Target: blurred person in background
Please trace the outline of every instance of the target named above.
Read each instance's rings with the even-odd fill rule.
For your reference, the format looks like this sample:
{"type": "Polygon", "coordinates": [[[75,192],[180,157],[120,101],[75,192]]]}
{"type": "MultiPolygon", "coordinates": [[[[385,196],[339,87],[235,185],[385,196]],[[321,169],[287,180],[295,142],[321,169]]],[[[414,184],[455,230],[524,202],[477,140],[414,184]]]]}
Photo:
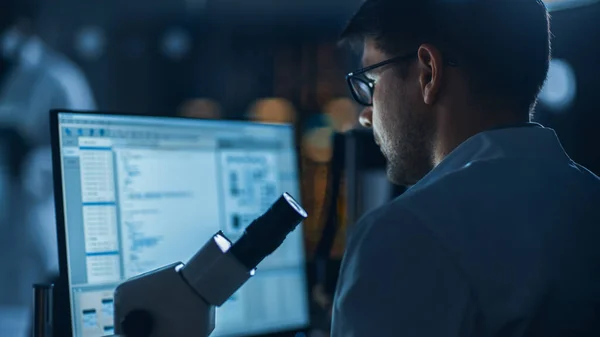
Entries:
{"type": "Polygon", "coordinates": [[[347,75],[354,98],[365,107],[360,116],[360,123],[373,129],[375,139],[387,161],[388,178],[396,184],[411,186],[403,195],[367,215],[352,227],[340,273],[334,304],[332,330],[333,337],[391,336],[584,337],[600,336],[600,178],[568,157],[554,131],[529,121],[547,74],[550,57],[549,15],[542,0],[367,0],[350,22],[342,36],[362,49],[363,68],[347,75]]]}
{"type": "Polygon", "coordinates": [[[3,336],[20,337],[29,335],[32,312],[32,283],[52,280],[58,274],[56,231],[53,198],[48,111],[53,108],[78,109],[95,109],[95,103],[86,78],[74,63],[45,44],[35,32],[35,3],[24,0],[3,0],[0,9],[0,135],[1,147],[0,204],[4,205],[0,226],[0,257],[2,269],[0,277],[0,331],[3,336]]]}

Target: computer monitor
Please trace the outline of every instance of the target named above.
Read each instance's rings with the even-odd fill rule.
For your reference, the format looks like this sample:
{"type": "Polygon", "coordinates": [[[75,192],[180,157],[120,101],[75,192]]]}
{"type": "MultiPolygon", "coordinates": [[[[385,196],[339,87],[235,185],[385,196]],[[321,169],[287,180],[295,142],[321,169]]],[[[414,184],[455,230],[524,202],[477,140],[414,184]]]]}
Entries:
{"type": "MultiPolygon", "coordinates": [[[[119,283],[136,275],[179,261],[186,262],[210,238],[221,229],[232,241],[239,237],[246,226],[264,211],[285,191],[299,198],[297,159],[293,128],[288,125],[271,125],[232,121],[222,121],[131,115],[51,111],[60,268],[62,281],[58,284],[68,296],[63,308],[57,307],[57,314],[69,311],[67,336],[82,337],[97,337],[113,334],[113,292],[119,283]]],[[[308,325],[309,315],[302,230],[299,228],[289,235],[281,247],[258,266],[258,272],[217,311],[216,326],[213,336],[247,336],[302,329],[308,325]]]]}

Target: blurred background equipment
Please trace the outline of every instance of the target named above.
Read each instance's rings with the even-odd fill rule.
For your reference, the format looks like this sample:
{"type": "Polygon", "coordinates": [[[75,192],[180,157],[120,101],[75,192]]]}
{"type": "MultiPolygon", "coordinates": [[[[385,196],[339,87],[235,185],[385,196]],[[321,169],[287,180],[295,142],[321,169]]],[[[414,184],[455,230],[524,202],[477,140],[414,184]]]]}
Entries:
{"type": "Polygon", "coordinates": [[[287,123],[292,124],[297,121],[297,113],[293,105],[287,100],[280,98],[267,98],[258,100],[250,107],[248,115],[249,119],[258,122],[264,123],[287,124],[287,123]]]}
{"type": "Polygon", "coordinates": [[[0,225],[2,234],[0,249],[3,269],[0,278],[0,330],[3,335],[20,337],[31,336],[32,284],[51,280],[58,274],[57,251],[52,189],[48,110],[54,107],[89,109],[95,108],[94,99],[84,74],[70,59],[45,42],[40,33],[39,18],[45,14],[40,11],[39,3],[28,0],[2,0],[0,14],[0,127],[2,135],[2,159],[3,171],[1,189],[3,211],[0,225]]]}
{"type": "Polygon", "coordinates": [[[34,284],[33,289],[34,304],[33,337],[53,337],[53,294],[53,284],[34,284]]]}
{"type": "Polygon", "coordinates": [[[370,211],[386,203],[394,198],[404,192],[405,188],[393,185],[387,180],[386,169],[386,162],[377,145],[371,132],[366,130],[353,130],[347,134],[342,143],[345,163],[346,193],[347,226],[350,226],[356,222],[364,215],[370,211]]]}
{"type": "Polygon", "coordinates": [[[31,292],[33,282],[45,276],[39,269],[42,265],[44,251],[39,250],[33,241],[38,236],[31,232],[35,229],[25,226],[28,202],[21,185],[25,160],[30,150],[30,145],[18,131],[9,127],[1,127],[0,132],[0,222],[1,229],[0,242],[0,263],[2,270],[0,277],[0,332],[20,337],[25,336],[29,329],[31,307],[29,303],[32,299],[31,292]]]}
{"type": "Polygon", "coordinates": [[[184,102],[179,111],[179,115],[183,117],[187,117],[203,119],[219,119],[223,118],[223,113],[221,107],[219,103],[213,100],[205,98],[200,98],[198,99],[192,99],[184,102]]]}
{"type": "Polygon", "coordinates": [[[105,52],[106,45],[107,43],[104,31],[99,26],[87,26],[82,28],[81,28],[75,37],[74,46],[78,53],[82,58],[90,61],[99,59],[105,52]]]}
{"type": "Polygon", "coordinates": [[[567,111],[570,106],[575,100],[577,92],[577,86],[575,74],[573,68],[567,61],[559,59],[553,59],[550,63],[548,77],[546,82],[539,96],[539,101],[550,111],[554,113],[561,113],[567,111]]]}
{"type": "MultiPolygon", "coordinates": [[[[370,147],[369,134],[354,133],[358,109],[350,99],[344,76],[359,65],[359,58],[336,46],[338,33],[361,0],[311,0],[296,2],[269,0],[246,1],[238,0],[153,0],[147,1],[3,0],[0,19],[0,125],[25,145],[19,152],[19,176],[5,175],[0,195],[11,198],[3,217],[2,257],[15,271],[12,280],[6,268],[0,279],[0,330],[16,337],[30,336],[31,283],[44,282],[57,272],[54,210],[51,183],[47,110],[51,108],[94,109],[178,115],[207,119],[231,120],[248,119],[272,123],[293,123],[296,127],[296,142],[299,146],[302,203],[310,214],[320,215],[309,218],[303,226],[310,286],[319,285],[314,258],[330,211],[337,212],[334,242],[328,256],[327,283],[333,283],[313,298],[313,314],[314,330],[327,332],[327,299],[335,288],[336,267],[344,251],[346,227],[367,209],[360,190],[365,183],[354,176],[370,177],[380,182],[382,190],[370,191],[380,202],[392,196],[389,185],[383,179],[384,163],[364,167],[360,160],[349,166],[343,165],[336,205],[331,207],[329,188],[335,154],[336,133],[345,133],[361,147],[345,159],[379,156],[379,151],[370,147]]],[[[595,145],[600,143],[598,103],[600,44],[600,2],[591,0],[546,0],[552,15],[554,61],[535,114],[536,121],[555,129],[570,157],[600,174],[600,153],[595,145]]]]}
{"type": "MultiPolygon", "coordinates": [[[[57,159],[55,168],[61,277],[57,287],[64,295],[57,299],[57,336],[98,337],[114,333],[113,293],[119,283],[136,276],[176,262],[188,262],[203,244],[220,231],[233,242],[250,233],[244,230],[286,192],[293,196],[299,196],[298,170],[293,129],[290,125],[272,125],[235,121],[219,121],[145,116],[58,112],[52,114],[53,142],[57,159]]],[[[217,311],[217,324],[212,336],[244,336],[298,330],[308,327],[308,301],[303,238],[301,228],[287,235],[281,247],[258,265],[259,272],[232,296],[217,311]]],[[[240,246],[239,240],[232,248],[232,252],[240,246]]],[[[251,257],[250,253],[244,253],[243,259],[251,257]]]]}
{"type": "Polygon", "coordinates": [[[315,163],[321,163],[326,164],[330,162],[332,158],[333,148],[333,142],[332,142],[335,131],[333,127],[332,122],[328,115],[322,114],[316,114],[306,119],[302,136],[301,149],[303,156],[315,163]]]}
{"type": "Polygon", "coordinates": [[[349,131],[358,126],[358,116],[359,112],[357,106],[352,99],[345,97],[341,98],[337,98],[330,101],[324,106],[323,111],[327,115],[331,122],[331,126],[336,132],[343,133],[349,131]]]}

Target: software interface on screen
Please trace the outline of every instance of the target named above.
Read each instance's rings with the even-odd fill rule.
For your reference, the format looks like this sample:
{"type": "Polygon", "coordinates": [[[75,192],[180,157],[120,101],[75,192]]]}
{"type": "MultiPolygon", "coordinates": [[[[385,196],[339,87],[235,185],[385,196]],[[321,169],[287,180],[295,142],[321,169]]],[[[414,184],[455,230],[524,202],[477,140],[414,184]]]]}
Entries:
{"type": "MultiPolygon", "coordinates": [[[[154,117],[61,113],[58,118],[69,277],[73,331],[75,337],[96,337],[113,334],[113,291],[121,281],[147,271],[179,261],[185,262],[211,237],[220,229],[234,241],[247,225],[264,211],[285,191],[299,198],[296,158],[292,128],[287,126],[261,125],[247,123],[158,118],[154,117]]],[[[290,234],[279,249],[260,264],[258,272],[218,311],[214,336],[231,336],[264,333],[301,327],[307,324],[308,316],[302,232],[300,228],[290,234]]]]}

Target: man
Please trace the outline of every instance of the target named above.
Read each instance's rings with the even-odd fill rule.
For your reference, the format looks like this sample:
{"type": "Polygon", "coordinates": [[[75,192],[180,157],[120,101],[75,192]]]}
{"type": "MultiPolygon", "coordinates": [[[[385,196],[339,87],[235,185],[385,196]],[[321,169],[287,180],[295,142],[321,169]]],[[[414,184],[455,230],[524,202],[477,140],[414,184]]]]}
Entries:
{"type": "Polygon", "coordinates": [[[53,108],[94,109],[95,105],[88,83],[81,71],[68,59],[50,48],[35,34],[33,4],[25,0],[2,1],[0,13],[0,143],[0,201],[3,211],[0,215],[0,264],[2,268],[0,275],[0,335],[18,337],[30,335],[32,311],[32,283],[50,281],[58,272],[58,265],[49,139],[49,110],[53,108]]]}
{"type": "Polygon", "coordinates": [[[350,22],[343,37],[362,46],[364,69],[348,74],[348,81],[355,99],[366,107],[359,119],[364,126],[371,127],[388,164],[388,176],[394,183],[412,185],[404,195],[364,217],[352,230],[340,274],[334,307],[332,333],[333,337],[442,336],[547,337],[600,336],[600,179],[568,158],[554,132],[529,120],[547,73],[550,55],[548,12],[541,0],[367,0],[350,22]]]}

